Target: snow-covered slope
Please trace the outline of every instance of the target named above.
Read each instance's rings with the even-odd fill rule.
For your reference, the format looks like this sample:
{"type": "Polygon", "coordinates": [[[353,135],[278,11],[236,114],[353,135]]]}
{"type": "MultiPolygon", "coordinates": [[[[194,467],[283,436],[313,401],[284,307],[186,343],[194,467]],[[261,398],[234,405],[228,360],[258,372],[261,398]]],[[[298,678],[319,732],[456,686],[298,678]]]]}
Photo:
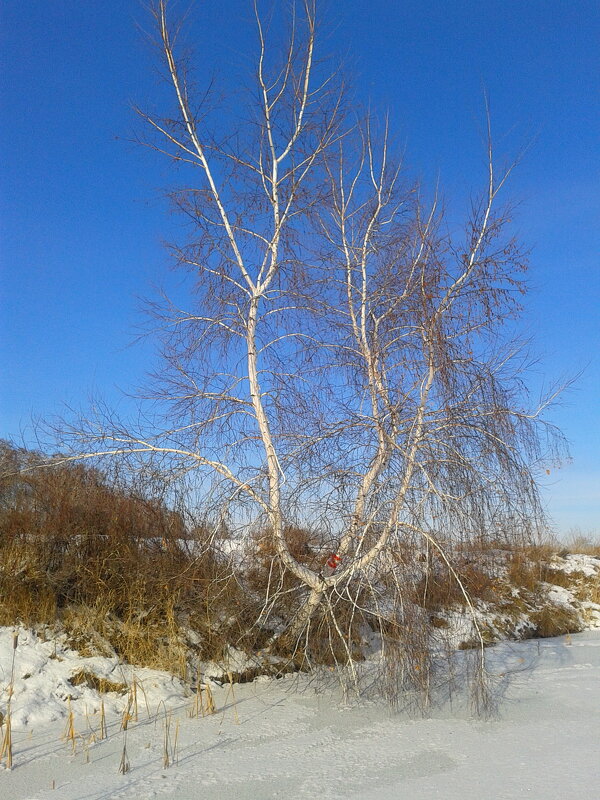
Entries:
{"type": "Polygon", "coordinates": [[[64,720],[71,709],[77,718],[97,718],[103,701],[106,714],[122,714],[127,703],[130,690],[135,681],[138,705],[155,709],[161,702],[168,706],[179,703],[188,691],[181,681],[166,673],[143,668],[135,668],[121,664],[117,658],[83,657],[66,645],[64,634],[45,639],[31,630],[0,628],[0,712],[5,712],[9,692],[12,685],[11,713],[13,730],[25,728],[32,729],[57,720],[64,720]],[[99,693],[96,688],[112,688],[117,690],[99,693]],[[16,649],[14,638],[17,632],[16,649]]]}

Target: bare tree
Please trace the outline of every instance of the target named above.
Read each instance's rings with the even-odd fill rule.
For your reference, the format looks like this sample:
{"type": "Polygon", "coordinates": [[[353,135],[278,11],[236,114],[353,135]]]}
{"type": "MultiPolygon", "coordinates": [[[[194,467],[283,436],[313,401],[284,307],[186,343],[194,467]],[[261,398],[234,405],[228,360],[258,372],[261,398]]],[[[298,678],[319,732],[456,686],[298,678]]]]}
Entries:
{"type": "Polygon", "coordinates": [[[406,631],[411,590],[435,560],[449,568],[470,605],[468,594],[452,561],[456,543],[505,536],[514,529],[529,537],[542,518],[535,478],[536,463],[558,440],[541,416],[551,397],[531,406],[523,382],[526,352],[510,335],[524,288],[525,257],[509,233],[510,213],[497,203],[511,170],[496,167],[488,128],[488,173],[481,197],[474,201],[462,233],[450,232],[438,194],[426,203],[418,186],[408,183],[393,150],[387,124],[351,113],[340,76],[317,59],[317,20],[314,0],[292,3],[286,50],[277,53],[269,45],[269,30],[255,1],[257,49],[253,87],[235,109],[236,127],[219,137],[219,119],[234,119],[218,108],[213,126],[207,96],[197,97],[165,0],[157,0],[152,14],[175,109],[161,116],[138,110],[152,135],[143,141],[184,167],[187,183],[170,197],[192,226],[189,241],[171,247],[176,261],[193,276],[194,286],[185,309],[166,299],[152,308],[163,343],[163,361],[147,395],[155,403],[137,430],[106,417],[78,428],[77,458],[85,437],[88,456],[121,455],[195,480],[197,502],[227,518],[245,542],[257,528],[270,565],[260,624],[265,626],[270,613],[279,617],[269,643],[296,646],[324,621],[352,665],[354,627],[369,620],[389,639],[391,629],[406,631]],[[293,545],[290,530],[308,530],[303,550],[293,545]]]}

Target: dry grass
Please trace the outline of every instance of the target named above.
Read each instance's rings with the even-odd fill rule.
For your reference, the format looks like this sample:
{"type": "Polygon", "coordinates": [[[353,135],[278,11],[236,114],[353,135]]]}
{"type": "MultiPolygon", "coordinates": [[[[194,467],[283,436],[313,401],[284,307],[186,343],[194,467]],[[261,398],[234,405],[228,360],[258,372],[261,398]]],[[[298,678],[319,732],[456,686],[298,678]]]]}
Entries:
{"type": "Polygon", "coordinates": [[[600,558],[600,536],[597,534],[584,534],[575,529],[567,539],[566,545],[563,549],[565,553],[577,553],[587,555],[598,558],[600,558]]]}
{"type": "Polygon", "coordinates": [[[114,693],[125,694],[128,690],[128,686],[124,683],[116,683],[104,678],[100,677],[94,673],[87,670],[80,670],[72,676],[68,681],[74,686],[84,685],[101,693],[116,692],[114,693]]]}
{"type": "Polygon", "coordinates": [[[552,637],[581,631],[583,627],[579,617],[575,610],[564,606],[560,606],[553,604],[547,604],[536,610],[531,613],[530,618],[534,626],[531,636],[543,638],[552,637]]]}
{"type": "Polygon", "coordinates": [[[507,566],[507,579],[508,585],[517,589],[529,592],[537,592],[543,577],[547,562],[546,560],[537,549],[528,548],[527,550],[514,552],[510,555],[507,566]]]}
{"type": "Polygon", "coordinates": [[[6,707],[6,713],[0,716],[0,764],[4,761],[6,768],[10,770],[13,764],[12,718],[12,701],[14,690],[15,664],[19,638],[17,631],[13,631],[13,642],[10,677],[8,687],[8,697],[6,707]]]}
{"type": "MultiPolygon", "coordinates": [[[[458,606],[465,606],[466,602],[463,591],[455,578],[443,563],[436,563],[421,578],[416,587],[415,601],[429,611],[434,612],[458,606]]],[[[458,563],[455,568],[457,574],[467,593],[472,599],[491,600],[495,598],[497,587],[496,579],[479,565],[463,561],[458,563]]]]}
{"type": "MultiPolygon", "coordinates": [[[[536,545],[504,546],[492,542],[487,548],[481,543],[477,553],[473,548],[463,547],[455,557],[458,574],[473,602],[483,601],[490,617],[490,626],[482,626],[478,636],[460,643],[461,649],[471,649],[490,644],[499,639],[527,636],[548,637],[578,632],[584,627],[587,611],[579,603],[585,601],[599,602],[600,598],[600,574],[593,577],[580,570],[561,570],[560,559],[568,553],[559,542],[549,539],[536,545]],[[550,587],[561,587],[569,591],[573,599],[573,607],[551,599],[549,593],[550,587]]],[[[443,631],[447,624],[444,614],[448,609],[465,607],[465,601],[456,582],[447,570],[440,569],[440,565],[433,565],[433,569],[423,575],[417,586],[415,601],[430,612],[430,623],[433,628],[443,631]]],[[[590,555],[596,555],[593,547],[580,547],[590,555]]]]}
{"type": "Polygon", "coordinates": [[[3,445],[0,449],[0,626],[18,622],[27,626],[59,624],[70,636],[70,645],[84,654],[116,655],[129,662],[169,670],[185,677],[190,644],[184,631],[192,628],[197,634],[194,646],[204,660],[219,660],[226,645],[243,639],[259,611],[249,594],[245,593],[226,560],[219,556],[207,529],[200,525],[191,531],[181,514],[92,468],[71,464],[49,469],[27,469],[40,456],[3,445]]]}
{"type": "Polygon", "coordinates": [[[481,647],[481,641],[483,640],[484,647],[496,643],[497,638],[489,627],[483,626],[480,630],[481,639],[478,637],[473,637],[459,643],[458,649],[465,650],[477,649],[481,647]]]}
{"type": "Polygon", "coordinates": [[[75,731],[74,716],[71,706],[70,697],[68,700],[68,711],[65,729],[61,738],[66,742],[70,742],[73,754],[76,752],[77,735],[75,731]]]}
{"type": "Polygon", "coordinates": [[[1,739],[0,740],[0,765],[3,761],[7,769],[12,769],[13,763],[12,721],[10,711],[2,717],[2,723],[0,726],[1,739]]]}

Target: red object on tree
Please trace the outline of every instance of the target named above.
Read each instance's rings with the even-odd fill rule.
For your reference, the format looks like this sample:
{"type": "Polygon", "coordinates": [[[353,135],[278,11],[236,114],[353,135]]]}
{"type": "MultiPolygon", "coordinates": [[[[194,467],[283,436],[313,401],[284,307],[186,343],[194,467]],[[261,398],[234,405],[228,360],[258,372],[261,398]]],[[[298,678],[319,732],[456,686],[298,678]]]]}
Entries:
{"type": "Polygon", "coordinates": [[[339,564],[341,560],[341,557],[334,553],[331,553],[329,557],[326,565],[333,569],[336,569],[339,564]]]}

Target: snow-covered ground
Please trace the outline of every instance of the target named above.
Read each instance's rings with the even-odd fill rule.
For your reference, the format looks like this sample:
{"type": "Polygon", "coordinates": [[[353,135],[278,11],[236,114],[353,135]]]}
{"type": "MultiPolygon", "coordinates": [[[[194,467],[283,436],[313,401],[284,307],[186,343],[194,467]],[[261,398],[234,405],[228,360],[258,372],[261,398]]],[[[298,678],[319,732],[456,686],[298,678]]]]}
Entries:
{"type": "MultiPolygon", "coordinates": [[[[334,690],[316,693],[305,676],[290,676],[280,680],[263,679],[235,687],[234,697],[226,687],[213,689],[219,713],[202,718],[189,718],[190,701],[183,686],[164,674],[138,670],[135,678],[145,689],[138,691],[138,722],[131,721],[127,733],[128,773],[118,773],[124,740],[119,713],[126,703],[126,695],[106,695],[109,739],[92,742],[92,731],[99,728],[97,697],[93,691],[72,686],[65,680],[76,665],[68,649],[21,635],[16,652],[13,733],[14,765],[12,771],[0,770],[0,797],[4,800],[101,800],[169,797],[175,800],[297,798],[384,800],[392,799],[497,800],[530,797],[539,800],[591,800],[600,797],[600,630],[560,638],[501,643],[488,650],[489,668],[505,681],[498,715],[489,720],[477,719],[457,707],[433,711],[429,717],[416,719],[377,704],[345,707],[334,690]],[[60,695],[69,695],[75,712],[76,753],[61,737],[66,725],[53,701],[60,695]],[[177,764],[163,769],[165,706],[156,704],[164,697],[172,715],[170,725],[171,753],[177,732],[177,764]]],[[[115,682],[131,682],[131,675],[121,676],[118,665],[94,660],[94,669],[115,682]]],[[[11,665],[12,647],[7,639],[0,664],[0,683],[5,684],[11,665]]]]}
{"type": "Polygon", "coordinates": [[[76,718],[89,718],[92,722],[99,716],[102,701],[107,715],[121,715],[128,701],[128,689],[135,681],[138,707],[156,708],[160,702],[170,706],[180,704],[186,691],[182,682],[168,674],[154,670],[124,665],[116,658],[93,657],[85,658],[67,646],[65,634],[46,639],[31,631],[19,629],[15,649],[13,629],[0,627],[0,711],[6,712],[7,698],[12,679],[11,719],[13,731],[25,729],[29,732],[55,721],[65,722],[68,712],[72,710],[76,718]],[[69,680],[78,674],[107,681],[123,688],[120,692],[101,694],[85,682],[75,685],[69,680]]]}

